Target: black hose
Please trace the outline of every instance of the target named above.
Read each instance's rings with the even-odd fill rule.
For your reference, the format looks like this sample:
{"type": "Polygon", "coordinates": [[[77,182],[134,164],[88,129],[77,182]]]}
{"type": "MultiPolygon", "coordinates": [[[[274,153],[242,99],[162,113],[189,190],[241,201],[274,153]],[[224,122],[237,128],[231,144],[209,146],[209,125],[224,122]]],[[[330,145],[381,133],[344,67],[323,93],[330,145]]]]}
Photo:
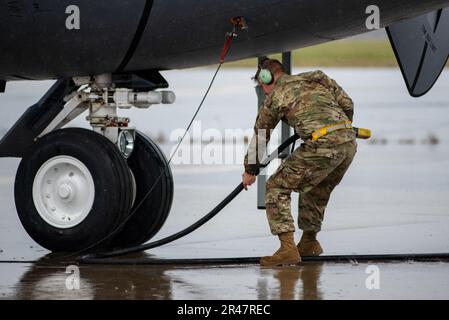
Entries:
{"type": "Polygon", "coordinates": [[[114,251],[104,253],[89,255],[81,258],[82,263],[87,257],[91,260],[93,258],[104,258],[109,257],[120,256],[132,253],[140,252],[161,246],[172,242],[181,238],[193,232],[206,223],[214,217],[241,192],[244,188],[242,182],[221,202],[211,211],[205,216],[187,228],[177,233],[165,238],[146,244],[138,246],[123,249],[119,249],[114,251]]]}
{"type": "MultiPolygon", "coordinates": [[[[145,265],[149,266],[160,265],[185,265],[190,266],[199,265],[203,266],[212,265],[246,265],[259,264],[260,257],[241,257],[239,258],[210,258],[206,259],[202,258],[198,259],[117,259],[106,258],[102,259],[92,258],[86,258],[81,262],[85,264],[106,265],[145,265]]],[[[449,261],[449,253],[430,253],[428,254],[393,254],[371,255],[334,255],[307,257],[302,257],[302,263],[322,263],[329,262],[336,263],[359,262],[382,262],[405,261],[416,261],[420,262],[439,261],[449,261]]]]}
{"type": "MultiPolygon", "coordinates": [[[[258,264],[261,259],[258,257],[225,258],[193,259],[153,259],[149,258],[145,259],[112,259],[115,257],[147,250],[164,245],[179,239],[195,231],[214,217],[234,199],[244,188],[241,182],[232,192],[211,211],[205,216],[187,228],[171,236],[143,245],[97,254],[93,254],[84,256],[79,259],[79,263],[83,264],[98,265],[200,265],[229,265],[258,264]]],[[[331,262],[335,263],[354,262],[378,262],[401,261],[449,261],[449,253],[428,253],[426,254],[391,254],[369,255],[334,255],[311,257],[303,257],[301,261],[314,263],[331,262]]],[[[275,159],[280,153],[290,145],[298,140],[299,136],[295,134],[288,139],[283,143],[259,165],[263,168],[267,167],[271,161],[275,159]]]]}
{"type": "MultiPolygon", "coordinates": [[[[80,263],[92,263],[98,259],[100,260],[106,258],[114,257],[143,251],[158,247],[172,242],[181,238],[193,232],[209,221],[221,211],[238,195],[245,189],[241,182],[231,193],[206,215],[202,218],[187,228],[177,233],[165,238],[146,244],[112,251],[103,253],[85,255],[79,259],[80,263]]],[[[296,133],[284,142],[259,165],[263,168],[269,165],[272,160],[278,157],[281,152],[294,142],[300,138],[296,133]]]]}

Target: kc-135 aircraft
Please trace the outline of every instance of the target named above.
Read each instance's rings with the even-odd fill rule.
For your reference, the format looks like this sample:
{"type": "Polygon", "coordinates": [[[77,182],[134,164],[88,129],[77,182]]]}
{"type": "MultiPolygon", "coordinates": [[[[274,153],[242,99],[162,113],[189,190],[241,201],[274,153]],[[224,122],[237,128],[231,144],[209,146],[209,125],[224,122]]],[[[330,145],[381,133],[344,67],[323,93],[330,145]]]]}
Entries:
{"type": "MultiPolygon", "coordinates": [[[[447,61],[449,48],[449,0],[154,0],[0,0],[0,92],[7,90],[9,81],[56,79],[55,83],[41,99],[27,110],[0,142],[0,157],[22,158],[15,180],[15,199],[18,215],[26,231],[40,245],[52,251],[75,251],[92,247],[99,249],[137,245],[150,240],[162,226],[170,212],[173,195],[173,180],[168,161],[155,143],[138,131],[128,127],[129,119],[118,116],[118,110],[131,107],[146,108],[153,104],[175,102],[174,92],[164,91],[168,84],[158,71],[196,67],[217,63],[231,19],[240,17],[248,30],[239,33],[227,57],[227,62],[289,51],[367,32],[367,6],[377,6],[380,11],[380,26],[386,28],[410,94],[419,97],[429,91],[438,78],[447,61]],[[62,127],[87,110],[92,130],[62,127]],[[101,241],[120,226],[119,231],[105,241],[101,241]],[[150,196],[144,198],[150,189],[150,196]]],[[[2,106],[5,113],[8,106],[2,106]]]]}

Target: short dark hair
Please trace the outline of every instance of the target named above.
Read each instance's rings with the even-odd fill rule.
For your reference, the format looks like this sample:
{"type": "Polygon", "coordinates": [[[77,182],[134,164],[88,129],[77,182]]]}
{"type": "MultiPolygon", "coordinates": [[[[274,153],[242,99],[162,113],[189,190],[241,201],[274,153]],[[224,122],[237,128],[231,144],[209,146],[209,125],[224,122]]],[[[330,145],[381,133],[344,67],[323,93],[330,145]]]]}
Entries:
{"type": "Polygon", "coordinates": [[[258,82],[259,74],[262,68],[263,69],[268,69],[273,75],[279,72],[285,73],[285,68],[282,63],[279,60],[266,58],[265,59],[261,61],[258,67],[258,69],[254,77],[254,81],[258,82]]]}

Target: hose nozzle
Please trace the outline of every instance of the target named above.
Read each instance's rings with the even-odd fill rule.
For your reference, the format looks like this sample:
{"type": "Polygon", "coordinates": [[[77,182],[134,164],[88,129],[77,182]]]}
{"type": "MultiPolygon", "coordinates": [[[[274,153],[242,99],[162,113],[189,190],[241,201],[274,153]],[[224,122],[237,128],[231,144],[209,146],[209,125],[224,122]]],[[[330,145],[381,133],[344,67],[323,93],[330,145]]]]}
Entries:
{"type": "Polygon", "coordinates": [[[364,139],[366,140],[371,138],[372,134],[370,129],[362,128],[357,128],[355,127],[353,128],[356,134],[356,137],[359,139],[364,139]]]}

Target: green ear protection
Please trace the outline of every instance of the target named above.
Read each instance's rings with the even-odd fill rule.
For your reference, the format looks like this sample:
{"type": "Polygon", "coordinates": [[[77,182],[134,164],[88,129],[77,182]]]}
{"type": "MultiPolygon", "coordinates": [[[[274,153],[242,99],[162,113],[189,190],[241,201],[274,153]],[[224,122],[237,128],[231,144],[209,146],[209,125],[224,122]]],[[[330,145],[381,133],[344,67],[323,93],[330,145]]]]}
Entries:
{"type": "Polygon", "coordinates": [[[270,85],[273,83],[274,79],[273,75],[271,71],[267,69],[261,68],[259,73],[258,80],[262,83],[266,85],[270,85]]]}

